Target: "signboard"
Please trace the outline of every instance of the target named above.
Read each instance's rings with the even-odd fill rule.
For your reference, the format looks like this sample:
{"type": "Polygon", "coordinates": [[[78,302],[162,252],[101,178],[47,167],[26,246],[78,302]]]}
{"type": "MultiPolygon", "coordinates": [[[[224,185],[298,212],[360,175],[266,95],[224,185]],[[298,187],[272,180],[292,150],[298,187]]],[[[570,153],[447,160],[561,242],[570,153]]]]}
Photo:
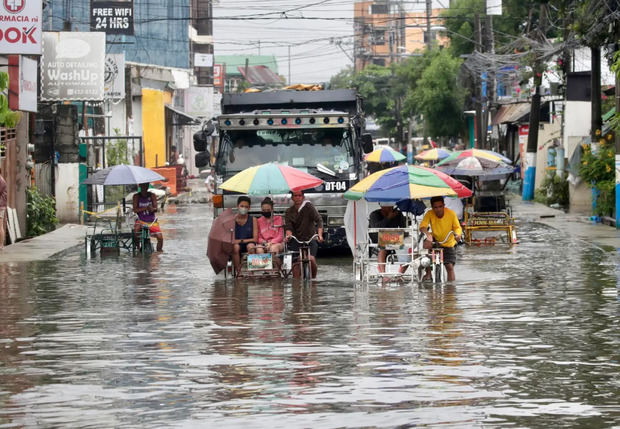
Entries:
{"type": "Polygon", "coordinates": [[[254,270],[269,270],[273,269],[272,256],[271,252],[264,254],[247,254],[247,269],[251,271],[254,270]]]}
{"type": "Polygon", "coordinates": [[[212,67],[213,65],[213,54],[195,53],[194,56],[194,66],[197,67],[212,67]]]}
{"type": "Polygon", "coordinates": [[[42,47],[42,25],[41,21],[42,11],[42,0],[2,0],[2,7],[0,7],[0,54],[21,54],[40,55],[42,47]]]}
{"type": "Polygon", "coordinates": [[[32,112],[37,112],[37,74],[38,72],[37,61],[29,58],[17,55],[9,55],[9,84],[10,88],[9,93],[9,109],[32,112]]]}
{"type": "Polygon", "coordinates": [[[211,118],[214,116],[213,109],[213,87],[190,87],[184,91],[185,99],[185,113],[192,117],[211,118]]]}
{"type": "Polygon", "coordinates": [[[115,99],[119,100],[125,98],[125,59],[124,54],[108,54],[105,59],[104,80],[104,84],[105,98],[110,99],[115,99]]]}
{"type": "Polygon", "coordinates": [[[521,125],[518,130],[519,138],[519,145],[521,168],[521,178],[524,179],[525,173],[525,164],[528,135],[529,133],[529,125],[521,125]]]}
{"type": "Polygon", "coordinates": [[[134,31],[133,0],[117,1],[105,1],[91,0],[91,18],[90,23],[91,31],[96,32],[103,32],[114,35],[133,35],[134,31]]]}
{"type": "Polygon", "coordinates": [[[47,101],[70,100],[103,100],[104,93],[105,32],[44,32],[41,65],[41,99],[47,101]]]}
{"type": "Polygon", "coordinates": [[[218,87],[220,88],[222,93],[224,88],[225,76],[224,69],[222,64],[214,64],[213,67],[213,83],[214,87],[218,87]]]}
{"type": "Polygon", "coordinates": [[[378,247],[385,249],[400,249],[404,247],[404,231],[400,230],[393,231],[389,230],[382,230],[378,232],[378,247]]]}
{"type": "Polygon", "coordinates": [[[502,15],[502,0],[486,0],[487,11],[487,15],[502,15]]]}

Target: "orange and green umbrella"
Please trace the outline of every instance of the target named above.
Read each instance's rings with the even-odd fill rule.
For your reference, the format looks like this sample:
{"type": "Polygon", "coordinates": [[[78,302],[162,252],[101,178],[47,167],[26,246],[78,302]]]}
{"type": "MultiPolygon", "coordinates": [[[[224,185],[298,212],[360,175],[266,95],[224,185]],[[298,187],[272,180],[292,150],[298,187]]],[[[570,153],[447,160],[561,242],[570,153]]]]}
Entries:
{"type": "Polygon", "coordinates": [[[406,156],[388,147],[380,147],[367,154],[365,157],[366,162],[381,163],[390,163],[402,161],[406,159],[406,156]]]}
{"type": "Polygon", "coordinates": [[[250,195],[259,195],[282,194],[294,191],[304,190],[313,188],[322,184],[323,180],[293,167],[286,166],[273,163],[268,163],[248,168],[236,174],[219,186],[225,190],[242,193],[250,195]]]}
{"type": "Polygon", "coordinates": [[[350,200],[359,200],[363,198],[371,202],[392,201],[399,201],[404,199],[427,198],[438,196],[455,196],[462,198],[471,196],[472,192],[458,181],[447,175],[437,170],[420,166],[402,165],[374,173],[363,179],[345,192],[344,197],[350,200]]]}

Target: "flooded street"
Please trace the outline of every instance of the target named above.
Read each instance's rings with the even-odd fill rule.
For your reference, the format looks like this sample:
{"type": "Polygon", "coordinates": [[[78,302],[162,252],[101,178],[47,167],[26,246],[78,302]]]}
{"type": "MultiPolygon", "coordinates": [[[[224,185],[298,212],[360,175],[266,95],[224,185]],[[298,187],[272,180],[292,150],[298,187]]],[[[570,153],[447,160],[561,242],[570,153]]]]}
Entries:
{"type": "Polygon", "coordinates": [[[169,206],[162,226],[166,240],[163,254],[85,259],[81,247],[43,262],[0,265],[0,427],[232,427],[273,428],[407,427],[425,425],[452,427],[609,427],[620,424],[620,316],[615,253],[573,239],[541,224],[522,224],[519,230],[521,243],[514,247],[460,247],[455,285],[420,287],[416,285],[359,286],[352,282],[350,257],[321,258],[318,280],[308,288],[288,280],[229,282],[215,277],[205,255],[207,234],[212,216],[206,205],[169,206]]]}

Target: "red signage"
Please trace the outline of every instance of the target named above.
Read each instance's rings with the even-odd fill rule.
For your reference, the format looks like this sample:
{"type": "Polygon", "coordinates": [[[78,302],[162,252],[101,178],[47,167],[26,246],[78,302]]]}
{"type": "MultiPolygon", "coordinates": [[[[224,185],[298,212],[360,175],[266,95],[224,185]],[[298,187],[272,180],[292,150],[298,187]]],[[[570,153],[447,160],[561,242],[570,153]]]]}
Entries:
{"type": "Polygon", "coordinates": [[[224,68],[222,64],[214,64],[213,67],[213,86],[219,88],[221,93],[223,93],[224,89],[225,79],[225,73],[224,68]]]}
{"type": "Polygon", "coordinates": [[[3,5],[4,3],[4,7],[8,12],[13,13],[18,13],[22,11],[24,9],[26,1],[24,0],[4,0],[3,5]]]}
{"type": "Polygon", "coordinates": [[[24,54],[41,55],[42,26],[41,22],[42,6],[42,2],[34,0],[4,0],[0,9],[0,54],[24,54]]]}

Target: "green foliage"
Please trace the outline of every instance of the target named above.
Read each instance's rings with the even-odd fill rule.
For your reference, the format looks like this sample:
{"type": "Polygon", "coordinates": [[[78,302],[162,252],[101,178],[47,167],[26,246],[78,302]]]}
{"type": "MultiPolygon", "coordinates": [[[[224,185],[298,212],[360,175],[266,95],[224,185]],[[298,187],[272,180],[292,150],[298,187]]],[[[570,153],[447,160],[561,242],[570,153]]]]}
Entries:
{"type": "Polygon", "coordinates": [[[569,203],[569,188],[566,174],[562,178],[554,172],[548,172],[540,187],[535,192],[535,201],[548,205],[557,204],[563,207],[568,207],[569,203]]]}
{"type": "Polygon", "coordinates": [[[615,149],[612,147],[613,135],[609,134],[600,140],[600,148],[595,154],[587,144],[583,146],[584,150],[582,161],[579,171],[579,175],[585,182],[598,191],[595,213],[600,216],[607,216],[612,214],[615,206],[615,149]]]}
{"type": "Polygon", "coordinates": [[[391,68],[374,65],[369,65],[368,67],[354,75],[351,82],[353,86],[364,100],[364,112],[376,118],[378,124],[389,133],[393,133],[396,126],[396,121],[394,113],[395,101],[396,76],[392,72],[391,68]]]}
{"type": "Polygon", "coordinates": [[[9,128],[14,128],[19,121],[20,117],[20,113],[10,110],[8,106],[8,99],[5,93],[8,87],[9,77],[8,73],[4,72],[0,72],[0,125],[9,128]]]}
{"type": "Polygon", "coordinates": [[[329,85],[329,89],[348,89],[353,87],[353,71],[352,67],[348,66],[336,74],[331,77],[329,85]]]}
{"type": "MultiPolygon", "coordinates": [[[[123,164],[128,164],[128,158],[127,153],[128,147],[128,143],[126,139],[119,139],[114,143],[109,143],[106,148],[106,155],[107,165],[111,166],[123,164]]],[[[120,136],[120,128],[114,128],[115,135],[120,136]]]]}
{"type": "Polygon", "coordinates": [[[422,76],[417,82],[417,87],[413,99],[419,112],[423,112],[429,136],[459,136],[463,130],[464,124],[462,118],[463,106],[466,93],[463,87],[457,84],[457,77],[461,63],[461,59],[452,57],[447,50],[442,50],[432,59],[430,65],[423,71],[422,76]]]}
{"type": "Polygon", "coordinates": [[[55,199],[51,197],[40,194],[36,187],[27,188],[27,236],[32,237],[40,235],[54,230],[57,222],[55,204],[55,199]]]}

